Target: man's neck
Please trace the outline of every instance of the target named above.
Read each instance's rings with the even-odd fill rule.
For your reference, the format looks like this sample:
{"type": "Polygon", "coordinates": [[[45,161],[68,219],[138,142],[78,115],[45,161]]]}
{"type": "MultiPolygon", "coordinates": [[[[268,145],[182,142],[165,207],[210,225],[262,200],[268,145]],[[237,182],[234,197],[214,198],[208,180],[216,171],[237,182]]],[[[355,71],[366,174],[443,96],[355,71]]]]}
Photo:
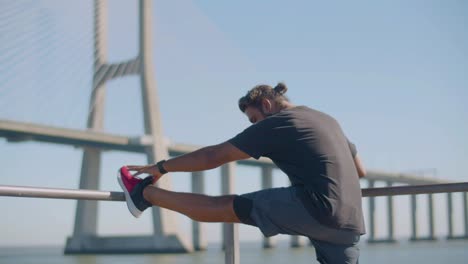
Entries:
{"type": "Polygon", "coordinates": [[[292,108],[296,106],[289,102],[284,102],[280,111],[283,110],[291,109],[292,108]]]}

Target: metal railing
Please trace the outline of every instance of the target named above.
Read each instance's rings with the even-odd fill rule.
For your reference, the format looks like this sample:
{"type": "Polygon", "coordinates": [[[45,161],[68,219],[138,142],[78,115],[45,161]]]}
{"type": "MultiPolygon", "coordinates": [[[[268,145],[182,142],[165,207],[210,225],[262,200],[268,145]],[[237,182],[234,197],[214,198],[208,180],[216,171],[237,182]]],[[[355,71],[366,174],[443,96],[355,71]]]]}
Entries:
{"type": "MultiPolygon", "coordinates": [[[[126,201],[123,192],[103,191],[80,189],[52,188],[22,186],[6,185],[0,185],[0,196],[36,198],[68,199],[79,200],[121,201],[126,201]]],[[[424,185],[418,185],[400,186],[373,188],[362,188],[362,197],[394,196],[401,195],[428,194],[462,192],[468,192],[468,182],[460,182],[458,183],[424,185]]]]}

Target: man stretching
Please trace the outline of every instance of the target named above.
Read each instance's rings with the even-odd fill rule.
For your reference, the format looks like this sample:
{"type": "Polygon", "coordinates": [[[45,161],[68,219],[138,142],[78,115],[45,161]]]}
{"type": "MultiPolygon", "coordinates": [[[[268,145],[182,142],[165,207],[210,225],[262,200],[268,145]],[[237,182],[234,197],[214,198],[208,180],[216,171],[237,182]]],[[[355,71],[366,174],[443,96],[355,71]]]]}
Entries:
{"type": "Polygon", "coordinates": [[[274,88],[267,85],[257,85],[239,100],[239,108],[248,118],[252,125],[231,139],[221,144],[205,147],[190,153],[149,165],[141,166],[130,165],[121,168],[118,180],[124,191],[129,210],[137,218],[147,207],[158,206],[182,213],[195,221],[208,222],[242,223],[258,227],[266,237],[278,234],[301,235],[309,238],[316,249],[317,260],[321,263],[358,263],[359,253],[358,242],[361,235],[365,233],[361,201],[361,191],[358,178],[365,176],[365,171],[357,155],[356,147],[346,137],[337,121],[329,115],[304,106],[293,106],[285,95],[287,88],[282,82],[274,88]],[[229,162],[251,158],[258,159],[262,156],[270,158],[289,178],[292,184],[290,187],[267,189],[241,195],[210,196],[199,194],[175,192],[155,187],[154,183],[167,172],[192,172],[212,169],[229,162]],[[141,174],[151,174],[144,179],[136,178],[141,174]]]}

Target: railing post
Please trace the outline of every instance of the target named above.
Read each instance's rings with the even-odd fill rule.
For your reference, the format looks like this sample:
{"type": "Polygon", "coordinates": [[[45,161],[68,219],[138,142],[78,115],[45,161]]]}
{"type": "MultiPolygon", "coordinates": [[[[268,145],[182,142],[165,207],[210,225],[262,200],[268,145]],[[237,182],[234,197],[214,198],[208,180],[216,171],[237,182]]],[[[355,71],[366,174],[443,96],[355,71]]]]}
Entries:
{"type": "MultiPolygon", "coordinates": [[[[272,174],[273,168],[270,166],[263,166],[261,167],[262,171],[262,180],[261,178],[262,184],[262,189],[268,189],[273,187],[273,183],[272,174]]],[[[272,248],[274,245],[271,237],[264,237],[263,240],[263,248],[272,248]]]]}
{"type": "Polygon", "coordinates": [[[411,195],[411,213],[412,233],[411,240],[416,240],[418,239],[417,224],[417,199],[416,195],[411,195]]]}
{"type": "Polygon", "coordinates": [[[448,224],[448,233],[447,238],[450,239],[454,237],[453,234],[453,214],[452,199],[452,195],[451,193],[447,193],[447,214],[448,218],[447,222],[448,224]]]}
{"type": "MultiPolygon", "coordinates": [[[[192,238],[194,249],[198,251],[205,250],[207,245],[204,236],[204,231],[203,224],[197,221],[193,221],[192,224],[192,238]]],[[[203,194],[204,192],[204,173],[202,172],[193,172],[192,175],[192,192],[194,193],[198,193],[203,194]]]]}
{"type": "MultiPolygon", "coordinates": [[[[240,262],[239,244],[238,231],[238,224],[226,223],[223,226],[223,242],[225,253],[225,264],[239,264],[240,262]]],[[[222,188],[222,193],[226,195],[234,193],[235,162],[230,163],[226,164],[221,167],[221,174],[222,182],[221,180],[222,188]]]]}
{"type": "MultiPolygon", "coordinates": [[[[374,242],[375,240],[375,198],[373,197],[369,197],[369,238],[368,242],[374,242]]],[[[368,183],[368,188],[373,188],[375,183],[373,180],[369,180],[368,183]]]]}

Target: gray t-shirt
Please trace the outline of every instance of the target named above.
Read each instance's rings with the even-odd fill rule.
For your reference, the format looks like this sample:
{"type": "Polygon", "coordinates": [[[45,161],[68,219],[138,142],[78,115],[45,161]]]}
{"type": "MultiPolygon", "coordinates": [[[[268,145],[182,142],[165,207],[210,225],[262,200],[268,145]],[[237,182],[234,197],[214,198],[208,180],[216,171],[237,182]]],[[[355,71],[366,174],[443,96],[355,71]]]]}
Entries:
{"type": "Polygon", "coordinates": [[[353,158],[356,153],[355,145],[348,141],[337,121],[328,115],[304,106],[299,106],[284,110],[257,123],[252,125],[228,141],[247,154],[256,159],[262,156],[270,158],[289,178],[292,185],[301,187],[298,195],[309,213],[322,224],[331,227],[355,231],[364,234],[365,230],[362,209],[359,179],[353,158]]]}

